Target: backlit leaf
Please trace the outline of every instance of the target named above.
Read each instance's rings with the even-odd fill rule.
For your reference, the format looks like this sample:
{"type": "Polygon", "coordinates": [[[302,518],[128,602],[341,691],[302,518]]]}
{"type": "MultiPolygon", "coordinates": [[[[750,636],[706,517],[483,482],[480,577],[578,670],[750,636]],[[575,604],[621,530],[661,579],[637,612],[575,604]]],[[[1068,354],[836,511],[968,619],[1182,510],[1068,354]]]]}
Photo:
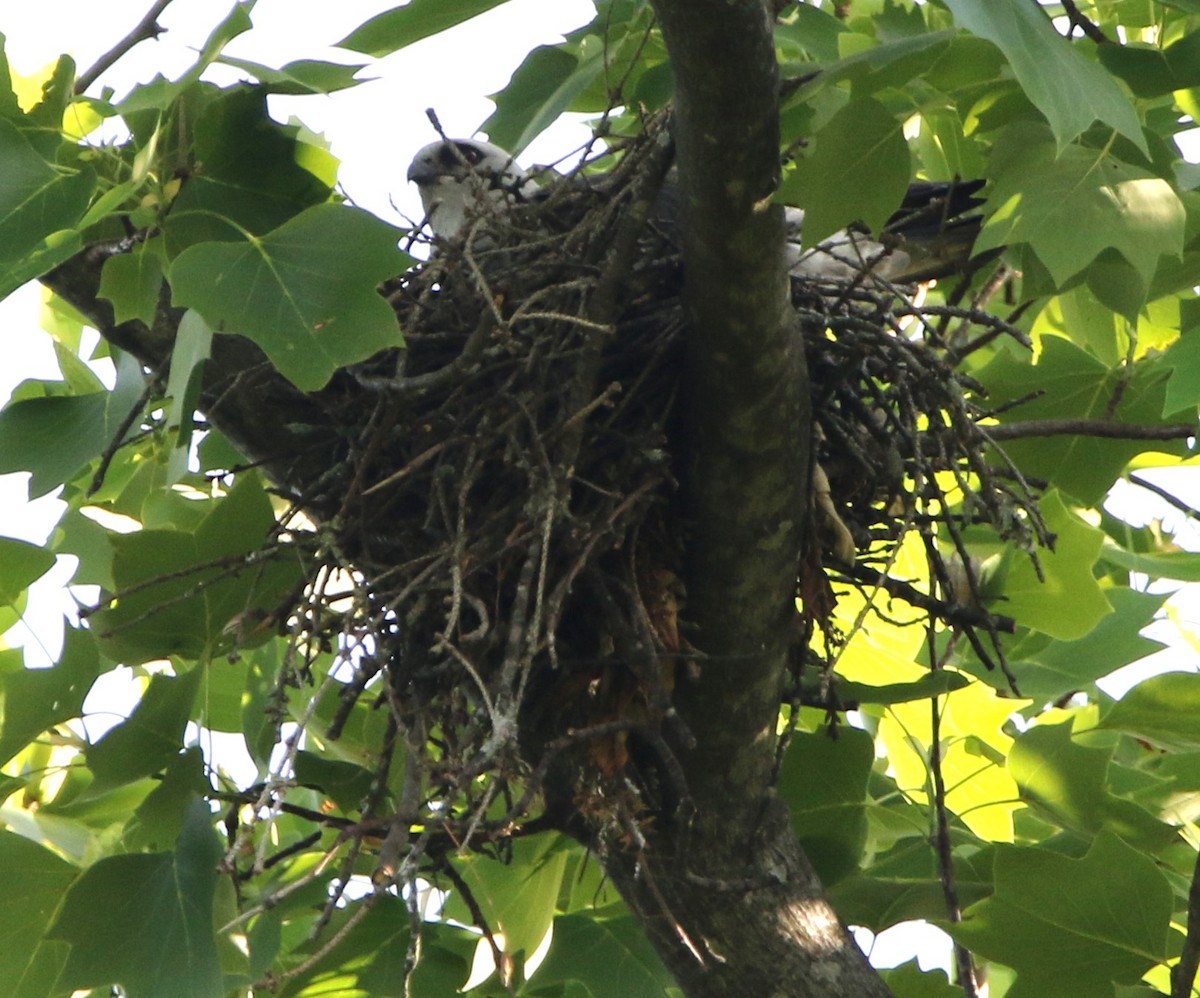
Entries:
{"type": "Polygon", "coordinates": [[[1116,83],[1100,66],[1086,58],[1055,30],[1049,19],[1038,5],[1029,3],[997,3],[992,0],[945,0],[957,23],[973,33],[994,43],[1006,56],[1018,80],[1029,97],[1047,117],[1060,147],[1075,138],[1097,120],[1109,125],[1145,150],[1145,141],[1137,115],[1131,103],[1116,83]]]}
{"type": "Polygon", "coordinates": [[[49,936],[72,944],[59,986],[81,988],[120,984],[129,998],[221,998],[226,994],[213,935],[213,899],[221,852],[206,804],[195,800],[188,809],[186,821],[172,852],[112,856],[96,862],[81,875],[68,892],[49,936]]]}

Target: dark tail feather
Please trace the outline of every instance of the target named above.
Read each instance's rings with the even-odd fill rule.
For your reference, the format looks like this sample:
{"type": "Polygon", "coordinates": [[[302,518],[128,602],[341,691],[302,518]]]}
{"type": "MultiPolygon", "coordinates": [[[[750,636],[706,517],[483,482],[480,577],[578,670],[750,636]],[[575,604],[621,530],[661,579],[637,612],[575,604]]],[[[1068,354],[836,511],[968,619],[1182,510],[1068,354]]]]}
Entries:
{"type": "Polygon", "coordinates": [[[974,211],[985,202],[975,194],[985,185],[983,180],[957,180],[946,182],[917,181],[911,185],[899,210],[890,218],[881,235],[893,237],[912,261],[904,273],[891,277],[895,281],[926,281],[971,271],[994,258],[996,253],[992,252],[978,256],[973,254],[973,244],[982,226],[982,216],[974,211]]]}

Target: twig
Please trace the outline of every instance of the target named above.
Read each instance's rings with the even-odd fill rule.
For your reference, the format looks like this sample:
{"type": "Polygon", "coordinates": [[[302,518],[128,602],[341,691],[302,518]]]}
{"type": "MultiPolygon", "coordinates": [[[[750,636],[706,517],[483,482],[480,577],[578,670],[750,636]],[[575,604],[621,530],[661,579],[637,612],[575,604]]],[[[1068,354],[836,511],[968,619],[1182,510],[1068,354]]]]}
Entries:
{"type": "Polygon", "coordinates": [[[1060,0],[1072,32],[1076,27],[1087,37],[1098,44],[1112,43],[1112,41],[1097,24],[1082,14],[1076,4],[1075,0],[1060,0]]]}
{"type": "Polygon", "coordinates": [[[126,437],[134,423],[143,412],[150,400],[162,387],[162,370],[167,365],[165,361],[148,380],[141,395],[121,421],[101,456],[99,465],[91,481],[87,494],[89,498],[95,495],[101,487],[116,454],[126,442],[126,437]]]}
{"type": "Polygon", "coordinates": [[[87,70],[78,76],[74,89],[75,95],[81,95],[106,71],[129,51],[142,41],[155,39],[166,30],[157,23],[157,19],[173,0],[157,0],[152,7],[138,24],[124,37],[105,53],[87,70]]]}
{"type": "Polygon", "coordinates": [[[925,610],[932,616],[954,626],[965,627],[983,627],[1005,633],[1014,633],[1016,623],[1011,617],[989,613],[983,608],[943,600],[924,593],[908,583],[894,578],[865,565],[857,564],[852,566],[840,565],[835,568],[837,572],[846,577],[870,586],[877,586],[892,596],[903,600],[913,606],[925,610]]]}
{"type": "Polygon", "coordinates": [[[1190,519],[1200,519],[1200,511],[1183,501],[1165,489],[1137,475],[1130,474],[1128,479],[1131,483],[1156,495],[1180,511],[1190,519]]]}
{"type": "Polygon", "coordinates": [[[1190,998],[1193,994],[1193,986],[1197,972],[1200,967],[1200,854],[1198,854],[1189,890],[1187,928],[1185,941],[1179,963],[1172,969],[1171,976],[1172,989],[1170,998],[1190,998]]]}
{"type": "Polygon", "coordinates": [[[1131,424],[1084,418],[1065,418],[1061,419],[1042,419],[986,426],[987,436],[993,440],[1007,440],[1057,436],[1076,436],[1136,440],[1165,440],[1184,439],[1198,435],[1197,424],[1166,424],[1158,426],[1131,424]]]}
{"type": "MultiPolygon", "coordinates": [[[[952,923],[960,923],[962,918],[955,879],[946,804],[946,791],[942,768],[942,753],[940,741],[940,714],[938,697],[930,697],[931,715],[930,768],[932,778],[935,821],[935,850],[937,857],[941,884],[949,918],[952,923]]],[[[958,985],[962,988],[965,998],[976,998],[975,973],[971,953],[965,946],[956,942],[953,946],[958,985]]],[[[931,622],[929,630],[931,668],[937,669],[934,640],[934,628],[931,622]]]]}

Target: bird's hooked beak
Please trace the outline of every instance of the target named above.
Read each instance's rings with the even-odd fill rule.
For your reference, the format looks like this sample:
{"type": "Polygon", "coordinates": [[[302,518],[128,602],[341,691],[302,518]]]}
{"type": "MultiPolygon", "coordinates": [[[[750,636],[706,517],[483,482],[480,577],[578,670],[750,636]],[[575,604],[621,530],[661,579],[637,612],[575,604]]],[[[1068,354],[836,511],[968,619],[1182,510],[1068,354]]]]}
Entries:
{"type": "Polygon", "coordinates": [[[443,174],[434,163],[423,160],[415,160],[410,166],[407,173],[407,180],[418,185],[423,185],[437,181],[443,174]]]}

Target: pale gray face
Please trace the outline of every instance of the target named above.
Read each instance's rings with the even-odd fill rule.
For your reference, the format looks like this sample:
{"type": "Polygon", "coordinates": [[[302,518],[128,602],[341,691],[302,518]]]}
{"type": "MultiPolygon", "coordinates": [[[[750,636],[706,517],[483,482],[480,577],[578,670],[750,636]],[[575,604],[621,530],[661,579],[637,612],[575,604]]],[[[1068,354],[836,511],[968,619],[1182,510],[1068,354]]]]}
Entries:
{"type": "Polygon", "coordinates": [[[477,210],[490,201],[499,201],[515,193],[527,194],[536,187],[525,172],[513,162],[511,154],[494,144],[472,139],[454,139],[429,144],[419,151],[410,166],[406,177],[417,185],[424,210],[435,235],[447,239],[456,236],[465,224],[468,211],[477,210]]]}

